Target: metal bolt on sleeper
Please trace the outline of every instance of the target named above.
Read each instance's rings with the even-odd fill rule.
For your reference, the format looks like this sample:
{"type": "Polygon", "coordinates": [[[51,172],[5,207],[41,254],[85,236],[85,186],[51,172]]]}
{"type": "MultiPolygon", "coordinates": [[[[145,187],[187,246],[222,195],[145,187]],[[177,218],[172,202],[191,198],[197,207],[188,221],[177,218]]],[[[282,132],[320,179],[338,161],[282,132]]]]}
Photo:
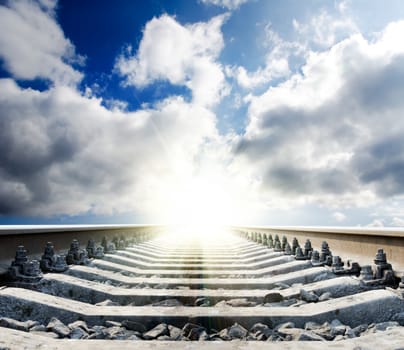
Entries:
{"type": "Polygon", "coordinates": [[[292,252],[295,256],[296,253],[296,249],[301,246],[299,246],[299,243],[296,237],[294,237],[292,241],[292,252]]]}
{"type": "Polygon", "coordinates": [[[67,254],[66,259],[67,264],[72,265],[83,265],[88,263],[88,255],[86,250],[80,248],[79,241],[75,238],[71,243],[70,248],[67,254]]]}
{"type": "Polygon", "coordinates": [[[304,246],[303,255],[308,259],[312,258],[311,257],[311,253],[312,255],[313,249],[311,243],[312,242],[308,239],[307,239],[304,246]]]}
{"type": "Polygon", "coordinates": [[[286,243],[285,249],[284,252],[285,255],[292,255],[292,250],[289,243],[286,243]]]}
{"type": "Polygon", "coordinates": [[[14,284],[12,285],[21,286],[28,285],[39,282],[43,276],[40,267],[39,261],[35,260],[29,260],[27,256],[27,251],[23,245],[18,246],[16,251],[15,258],[12,263],[8,270],[8,279],[14,284]]]}
{"type": "Polygon", "coordinates": [[[270,248],[274,248],[274,243],[271,233],[268,238],[268,247],[270,248]]]}
{"type": "Polygon", "coordinates": [[[54,250],[54,246],[52,242],[47,242],[44,253],[41,258],[40,263],[40,268],[45,272],[63,272],[67,270],[69,268],[66,262],[65,256],[61,255],[55,254],[54,250]]]}
{"type": "Polygon", "coordinates": [[[286,245],[288,242],[287,243],[287,238],[286,236],[282,236],[282,240],[281,245],[282,250],[285,251],[286,245]]]}
{"type": "Polygon", "coordinates": [[[295,258],[297,260],[305,260],[307,259],[306,256],[305,257],[301,248],[302,247],[297,247],[296,249],[295,258]]]}
{"type": "Polygon", "coordinates": [[[320,260],[320,253],[316,250],[315,250],[312,252],[311,261],[312,266],[316,267],[317,266],[322,266],[323,264],[320,260]]]}

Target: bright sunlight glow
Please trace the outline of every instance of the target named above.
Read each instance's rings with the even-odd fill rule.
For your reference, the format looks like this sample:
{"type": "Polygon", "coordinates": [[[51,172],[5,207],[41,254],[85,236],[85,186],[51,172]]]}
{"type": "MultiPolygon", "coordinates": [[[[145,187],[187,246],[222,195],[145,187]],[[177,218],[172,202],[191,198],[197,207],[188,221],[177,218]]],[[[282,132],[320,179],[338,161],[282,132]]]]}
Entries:
{"type": "Polygon", "coordinates": [[[260,203],[255,196],[256,190],[256,184],[245,177],[232,176],[235,172],[219,160],[215,159],[198,160],[197,166],[190,167],[179,162],[174,157],[173,162],[176,172],[171,176],[164,176],[165,181],[151,184],[150,197],[155,220],[171,226],[177,236],[186,235],[219,236],[225,226],[254,222],[254,216],[259,210],[257,203],[260,203]]]}
{"type": "Polygon", "coordinates": [[[189,178],[181,183],[171,184],[170,188],[165,188],[165,192],[163,200],[159,205],[158,211],[164,215],[164,221],[172,226],[177,235],[194,235],[201,234],[206,235],[210,234],[215,235],[220,227],[231,223],[234,215],[234,206],[231,199],[231,195],[227,191],[225,183],[218,177],[206,176],[200,177],[189,178]]]}

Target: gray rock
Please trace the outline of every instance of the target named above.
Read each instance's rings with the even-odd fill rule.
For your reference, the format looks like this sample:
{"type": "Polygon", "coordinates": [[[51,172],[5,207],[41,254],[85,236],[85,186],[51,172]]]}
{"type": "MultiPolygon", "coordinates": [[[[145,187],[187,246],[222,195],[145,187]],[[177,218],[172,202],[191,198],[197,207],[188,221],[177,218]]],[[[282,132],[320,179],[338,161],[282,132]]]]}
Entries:
{"type": "Polygon", "coordinates": [[[209,339],[210,340],[217,342],[221,342],[223,341],[220,337],[219,333],[212,333],[214,334],[210,334],[209,339]]]}
{"type": "Polygon", "coordinates": [[[176,299],[166,299],[152,304],[152,306],[159,306],[170,307],[183,306],[183,304],[179,301],[176,299]]]}
{"type": "Polygon", "coordinates": [[[182,330],[184,336],[190,340],[199,340],[200,335],[207,330],[203,327],[192,323],[189,323],[185,324],[182,330]]]}
{"type": "Polygon", "coordinates": [[[28,320],[24,322],[22,322],[26,324],[29,329],[30,329],[36,326],[40,325],[41,324],[37,321],[32,320],[28,320]]]}
{"type": "Polygon", "coordinates": [[[104,339],[106,338],[106,334],[104,331],[106,328],[107,327],[95,325],[97,326],[93,326],[89,331],[90,334],[88,339],[104,339]]]}
{"type": "Polygon", "coordinates": [[[384,331],[389,328],[394,327],[398,327],[399,325],[399,323],[395,321],[389,321],[385,322],[377,323],[375,326],[376,331],[384,331]]]}
{"type": "Polygon", "coordinates": [[[54,317],[52,317],[50,321],[46,327],[47,329],[59,335],[59,337],[63,338],[69,336],[71,329],[58,319],[54,317]]]}
{"type": "Polygon", "coordinates": [[[210,339],[210,338],[207,332],[205,331],[207,330],[202,330],[204,331],[200,332],[198,340],[201,341],[205,341],[210,339]]]}
{"type": "Polygon", "coordinates": [[[345,339],[343,335],[337,335],[334,339],[334,341],[340,341],[345,339]]]}
{"type": "Polygon", "coordinates": [[[79,320],[72,323],[68,324],[68,327],[73,330],[77,328],[81,328],[82,329],[87,333],[89,333],[89,329],[86,322],[81,320],[79,320]]]}
{"type": "Polygon", "coordinates": [[[155,339],[161,336],[165,335],[169,335],[169,332],[168,327],[166,323],[161,323],[152,329],[147,332],[143,334],[143,338],[147,340],[155,339]]]}
{"type": "Polygon", "coordinates": [[[341,325],[339,326],[331,327],[330,335],[335,337],[339,335],[345,335],[346,330],[346,326],[345,325],[341,325]]]}
{"type": "Polygon", "coordinates": [[[195,306],[202,307],[210,306],[210,300],[208,298],[202,297],[201,298],[197,298],[194,303],[195,306]]]}
{"type": "Polygon", "coordinates": [[[222,300],[218,302],[213,306],[218,307],[222,307],[229,306],[226,302],[225,300],[222,300]]]}
{"type": "MultiPolygon", "coordinates": [[[[122,323],[120,322],[108,320],[104,322],[104,324],[107,328],[110,327],[121,327],[122,325],[122,323]]],[[[70,325],[69,326],[70,328],[70,325]]]]}
{"type": "Polygon", "coordinates": [[[312,292],[309,292],[303,289],[300,290],[300,295],[301,299],[305,301],[310,303],[311,302],[317,302],[318,300],[318,296],[312,292]]]}
{"type": "Polygon", "coordinates": [[[300,334],[296,339],[296,340],[301,341],[325,341],[325,339],[312,331],[303,330],[300,334]]]}
{"type": "Polygon", "coordinates": [[[11,318],[3,317],[1,317],[0,320],[0,326],[17,330],[28,332],[29,328],[29,325],[25,322],[18,321],[11,318]]]}
{"type": "Polygon", "coordinates": [[[93,326],[90,330],[90,332],[94,333],[99,332],[103,332],[103,330],[107,328],[107,327],[99,325],[97,325],[93,326]]]}
{"type": "Polygon", "coordinates": [[[100,340],[101,339],[105,339],[106,337],[104,333],[102,332],[96,332],[98,333],[94,333],[90,334],[88,338],[89,340],[94,339],[100,340]]]}
{"type": "Polygon", "coordinates": [[[274,334],[270,336],[267,340],[269,342],[281,341],[286,340],[278,334],[274,333],[274,334]]]}
{"type": "Polygon", "coordinates": [[[158,337],[155,339],[163,341],[172,340],[170,336],[166,335],[163,335],[158,337]]]}
{"type": "Polygon", "coordinates": [[[198,306],[201,307],[207,307],[211,306],[209,299],[207,302],[200,305],[198,306]]]}
{"type": "Polygon", "coordinates": [[[228,328],[228,335],[229,335],[231,339],[241,339],[246,337],[248,333],[248,331],[243,327],[237,323],[235,323],[235,324],[228,328]]]}
{"type": "Polygon", "coordinates": [[[29,332],[46,332],[46,327],[44,325],[40,324],[38,325],[37,325],[29,329],[29,332]]]}
{"type": "Polygon", "coordinates": [[[182,336],[182,329],[179,328],[171,325],[168,325],[168,329],[170,338],[172,340],[179,340],[182,336]]]}
{"type": "Polygon", "coordinates": [[[256,323],[251,327],[249,331],[252,333],[260,332],[264,332],[271,329],[268,325],[261,323],[256,323]]]}
{"type": "Polygon", "coordinates": [[[353,338],[357,337],[353,329],[351,329],[348,325],[346,328],[345,336],[348,338],[353,338]]]}
{"type": "Polygon", "coordinates": [[[321,328],[321,325],[315,322],[313,322],[309,321],[311,322],[306,322],[305,325],[304,329],[307,330],[312,330],[321,328]]]}
{"type": "Polygon", "coordinates": [[[226,304],[233,307],[247,307],[256,306],[256,302],[250,301],[248,299],[244,298],[238,298],[236,299],[231,299],[226,301],[226,304]]]}
{"type": "Polygon", "coordinates": [[[331,328],[329,323],[327,321],[320,326],[320,328],[312,329],[312,330],[315,334],[319,335],[325,339],[328,340],[332,340],[334,339],[334,335],[331,335],[331,328]]]}
{"type": "Polygon", "coordinates": [[[145,333],[147,330],[145,326],[141,323],[133,321],[128,320],[124,320],[121,325],[127,329],[130,330],[141,333],[145,333]]]}
{"type": "Polygon", "coordinates": [[[228,328],[224,328],[226,329],[222,329],[219,333],[219,337],[223,340],[231,340],[231,337],[229,335],[228,328]]]}
{"type": "Polygon", "coordinates": [[[279,293],[275,292],[271,292],[271,293],[266,294],[264,298],[264,303],[275,303],[283,301],[284,299],[283,295],[279,293]]]}
{"type": "Polygon", "coordinates": [[[376,331],[375,324],[373,323],[371,324],[367,327],[367,329],[360,335],[362,336],[364,335],[376,333],[376,331]]]}
{"type": "Polygon", "coordinates": [[[188,286],[178,286],[176,287],[175,288],[175,289],[184,290],[190,290],[190,287],[188,286]]]}
{"type": "Polygon", "coordinates": [[[318,301],[323,302],[321,301],[326,301],[332,299],[332,294],[329,292],[324,292],[326,293],[322,293],[318,299],[318,301]]]}
{"type": "Polygon", "coordinates": [[[128,340],[142,340],[142,338],[135,334],[133,334],[129,336],[125,339],[128,340]]]}
{"type": "Polygon", "coordinates": [[[396,321],[397,322],[402,326],[404,326],[404,312],[401,312],[396,314],[392,317],[392,321],[396,321]]]}
{"type": "Polygon", "coordinates": [[[358,326],[352,329],[352,330],[356,337],[359,337],[363,332],[367,331],[368,327],[368,325],[366,324],[362,324],[358,326]]]}
{"type": "Polygon", "coordinates": [[[293,305],[297,303],[298,301],[298,300],[294,298],[289,298],[291,299],[287,299],[280,302],[276,302],[268,303],[263,304],[263,306],[268,307],[285,307],[293,305]]]}
{"type": "Polygon", "coordinates": [[[305,331],[299,328],[290,327],[281,327],[283,328],[279,328],[277,331],[278,334],[283,337],[287,340],[297,340],[301,335],[305,331]]]}
{"type": "Polygon", "coordinates": [[[186,337],[190,340],[201,340],[205,337],[206,329],[203,327],[198,327],[196,328],[192,328],[186,337]]]}
{"type": "Polygon", "coordinates": [[[112,327],[106,328],[102,331],[105,336],[104,340],[105,339],[120,340],[124,340],[133,335],[133,332],[131,331],[126,330],[124,327],[119,327],[116,326],[112,327]]]}
{"type": "Polygon", "coordinates": [[[272,329],[268,326],[264,324],[260,323],[256,323],[250,328],[250,332],[256,340],[265,340],[269,338],[273,333],[272,329]]]}
{"type": "Polygon", "coordinates": [[[274,330],[278,331],[279,329],[286,328],[295,328],[295,324],[292,322],[287,322],[285,323],[280,324],[274,328],[276,329],[274,330]]]}
{"type": "Polygon", "coordinates": [[[335,337],[339,335],[345,335],[346,330],[346,326],[339,321],[338,319],[335,319],[331,321],[330,326],[330,333],[332,337],[335,337]]]}
{"type": "Polygon", "coordinates": [[[85,339],[89,337],[88,333],[83,329],[80,327],[76,327],[70,332],[69,337],[71,339],[85,339]]]}
{"type": "Polygon", "coordinates": [[[330,327],[334,327],[343,326],[343,323],[337,319],[333,319],[330,324],[330,327]]]}

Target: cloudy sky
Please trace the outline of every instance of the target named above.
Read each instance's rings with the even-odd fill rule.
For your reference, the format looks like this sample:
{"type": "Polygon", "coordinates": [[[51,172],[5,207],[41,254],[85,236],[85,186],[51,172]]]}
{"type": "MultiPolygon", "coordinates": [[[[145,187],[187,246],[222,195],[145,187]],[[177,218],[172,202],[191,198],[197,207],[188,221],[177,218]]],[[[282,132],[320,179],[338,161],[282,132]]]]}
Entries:
{"type": "Polygon", "coordinates": [[[130,223],[187,222],[254,224],[258,225],[404,226],[404,6],[401,0],[181,0],[97,1],[12,0],[0,2],[0,224],[37,223],[130,223]]]}

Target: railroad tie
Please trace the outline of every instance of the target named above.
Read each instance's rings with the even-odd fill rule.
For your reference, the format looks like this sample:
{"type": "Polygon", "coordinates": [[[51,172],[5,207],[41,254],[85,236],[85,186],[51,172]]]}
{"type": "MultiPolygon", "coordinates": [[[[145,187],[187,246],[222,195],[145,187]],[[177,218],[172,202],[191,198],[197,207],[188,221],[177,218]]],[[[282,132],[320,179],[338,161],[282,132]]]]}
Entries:
{"type": "Polygon", "coordinates": [[[110,349],[169,349],[175,340],[177,349],[323,349],[329,345],[333,348],[350,349],[361,348],[400,348],[404,343],[404,277],[401,282],[395,275],[384,251],[380,249],[366,267],[332,254],[333,247],[324,242],[319,246],[312,246],[310,241],[298,239],[289,240],[282,235],[235,230],[220,237],[184,236],[180,238],[164,233],[139,237],[117,237],[113,240],[89,241],[87,248],[79,240],[73,240],[66,255],[56,253],[52,242],[44,243],[45,253],[41,256],[29,256],[24,246],[19,246],[7,277],[0,289],[0,348],[61,349],[74,345],[75,350],[104,347],[110,349]]]}

